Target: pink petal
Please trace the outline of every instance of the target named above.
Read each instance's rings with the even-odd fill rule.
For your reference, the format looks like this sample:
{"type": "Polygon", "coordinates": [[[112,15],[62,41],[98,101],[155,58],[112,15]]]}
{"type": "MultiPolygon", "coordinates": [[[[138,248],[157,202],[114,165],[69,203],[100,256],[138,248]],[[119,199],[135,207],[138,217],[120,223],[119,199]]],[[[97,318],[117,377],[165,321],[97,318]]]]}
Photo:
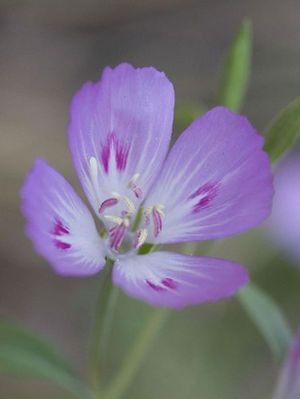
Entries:
{"type": "Polygon", "coordinates": [[[121,64],[114,69],[106,68],[103,73],[100,81],[93,83],[89,82],[85,84],[74,97],[71,107],[71,118],[69,128],[69,143],[74,163],[82,185],[96,213],[103,201],[111,197],[111,192],[115,191],[122,195],[127,195],[129,183],[135,174],[139,174],[136,184],[132,185],[132,200],[137,203],[142,200],[160,169],[167,152],[170,139],[173,119],[174,97],[173,87],[165,75],[151,67],[136,69],[128,64],[121,64]],[[90,160],[92,156],[96,161],[94,183],[90,173],[90,160]]]}
{"type": "Polygon", "coordinates": [[[300,158],[298,153],[294,153],[280,163],[275,172],[274,184],[275,192],[273,208],[269,226],[271,234],[278,245],[286,251],[292,261],[297,265],[299,265],[300,257],[300,247],[299,243],[300,231],[300,158]]]}
{"type": "Polygon", "coordinates": [[[239,288],[246,284],[248,280],[247,273],[242,267],[235,263],[220,259],[190,256],[169,252],[155,252],[146,255],[142,255],[119,259],[115,264],[113,270],[113,282],[124,290],[129,295],[147,302],[152,305],[160,307],[181,308],[191,305],[209,301],[214,301],[234,295],[239,288]]]}
{"type": "Polygon", "coordinates": [[[294,342],[288,355],[280,377],[279,381],[275,395],[273,399],[300,399],[300,329],[295,338],[294,342]]]}
{"type": "Polygon", "coordinates": [[[54,269],[59,273],[65,275],[91,275],[102,269],[105,263],[101,241],[99,237],[92,217],[88,209],[74,191],[67,181],[42,159],[36,161],[35,165],[27,177],[21,191],[23,213],[27,221],[26,233],[34,244],[36,251],[50,262],[54,269]]]}
{"type": "Polygon", "coordinates": [[[161,174],[155,184],[144,206],[151,206],[157,204],[163,205],[165,216],[162,222],[162,231],[154,241],[158,243],[205,240],[228,236],[253,227],[264,220],[270,213],[273,192],[271,172],[267,155],[262,150],[263,140],[261,136],[257,134],[246,118],[235,114],[224,107],[216,107],[195,121],[191,125],[179,138],[168,156],[161,174]]]}

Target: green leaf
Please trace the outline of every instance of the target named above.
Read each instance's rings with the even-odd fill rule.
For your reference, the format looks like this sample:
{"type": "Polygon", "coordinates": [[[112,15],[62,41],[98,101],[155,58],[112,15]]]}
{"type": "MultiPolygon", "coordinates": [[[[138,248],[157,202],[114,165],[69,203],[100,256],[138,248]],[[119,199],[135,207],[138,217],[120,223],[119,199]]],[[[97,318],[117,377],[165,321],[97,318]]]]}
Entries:
{"type": "Polygon", "coordinates": [[[205,112],[205,108],[204,105],[198,103],[188,102],[178,102],[180,103],[176,104],[175,111],[174,123],[177,129],[181,130],[185,129],[190,123],[205,112]]]}
{"type": "Polygon", "coordinates": [[[250,283],[238,293],[238,297],[242,305],[268,344],[275,357],[279,360],[283,359],[290,345],[292,338],[290,328],[283,314],[280,309],[271,297],[270,297],[262,290],[257,287],[252,283],[250,283]]]}
{"type": "Polygon", "coordinates": [[[0,321],[0,372],[11,374],[22,377],[47,379],[63,387],[81,398],[88,398],[89,394],[86,387],[78,378],[70,366],[59,352],[43,339],[10,323],[0,321]]]}
{"type": "Polygon", "coordinates": [[[246,91],[250,73],[250,67],[252,47],[252,27],[250,19],[245,19],[242,23],[239,31],[235,37],[226,55],[223,67],[221,71],[219,89],[217,97],[217,103],[225,106],[234,111],[238,111],[241,107],[246,91]]]}
{"type": "Polygon", "coordinates": [[[277,161],[279,157],[283,155],[288,149],[290,149],[298,137],[300,133],[300,97],[299,97],[293,101],[276,116],[270,124],[265,130],[264,134],[265,138],[265,144],[264,149],[269,155],[272,162],[277,161]]]}

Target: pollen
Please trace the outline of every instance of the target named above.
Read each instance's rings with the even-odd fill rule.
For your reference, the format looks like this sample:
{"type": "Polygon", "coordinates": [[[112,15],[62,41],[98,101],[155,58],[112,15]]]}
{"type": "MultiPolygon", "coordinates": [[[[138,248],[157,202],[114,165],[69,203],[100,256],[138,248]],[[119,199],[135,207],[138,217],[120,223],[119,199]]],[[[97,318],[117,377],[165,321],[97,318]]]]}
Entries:
{"type": "Polygon", "coordinates": [[[143,228],[143,229],[138,230],[136,234],[135,239],[133,243],[134,248],[137,249],[141,247],[145,242],[147,238],[148,234],[148,233],[147,229],[143,228]]]}
{"type": "Polygon", "coordinates": [[[113,223],[117,225],[119,225],[123,223],[123,218],[119,217],[120,216],[108,215],[104,215],[104,218],[108,221],[113,223]]]}
{"type": "Polygon", "coordinates": [[[143,192],[142,190],[137,184],[138,179],[140,178],[140,174],[138,173],[136,173],[129,181],[129,182],[127,187],[133,192],[136,197],[136,198],[141,199],[143,196],[143,192]]]}
{"type": "Polygon", "coordinates": [[[113,197],[117,199],[118,200],[123,200],[124,204],[125,203],[127,210],[126,209],[126,214],[130,216],[135,213],[136,209],[134,204],[130,199],[128,196],[122,196],[119,194],[115,192],[112,192],[113,197]]]}
{"type": "Polygon", "coordinates": [[[165,216],[164,208],[165,208],[163,204],[158,204],[156,205],[147,207],[144,212],[144,225],[147,226],[151,223],[151,219],[152,219],[154,231],[153,232],[156,238],[161,231],[162,229],[162,220],[165,216]]]}

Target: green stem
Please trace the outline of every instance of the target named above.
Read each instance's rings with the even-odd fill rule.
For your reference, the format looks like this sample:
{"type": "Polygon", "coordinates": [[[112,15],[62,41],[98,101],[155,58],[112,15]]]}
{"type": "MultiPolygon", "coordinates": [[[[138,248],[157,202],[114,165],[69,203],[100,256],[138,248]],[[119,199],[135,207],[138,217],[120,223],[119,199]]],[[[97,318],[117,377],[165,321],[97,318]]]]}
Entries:
{"type": "Polygon", "coordinates": [[[113,379],[108,388],[104,393],[102,397],[104,399],[118,399],[123,397],[124,393],[135,376],[149,348],[152,341],[160,329],[170,312],[166,309],[158,309],[154,310],[148,321],[145,325],[140,335],[124,361],[116,375],[113,379]]]}
{"type": "Polygon", "coordinates": [[[96,307],[95,321],[92,333],[92,342],[90,352],[90,375],[91,383],[96,393],[100,391],[100,383],[102,370],[102,366],[105,362],[105,355],[107,350],[110,333],[114,315],[114,311],[118,294],[118,289],[112,285],[111,274],[111,267],[110,267],[104,279],[98,299],[96,307]]]}

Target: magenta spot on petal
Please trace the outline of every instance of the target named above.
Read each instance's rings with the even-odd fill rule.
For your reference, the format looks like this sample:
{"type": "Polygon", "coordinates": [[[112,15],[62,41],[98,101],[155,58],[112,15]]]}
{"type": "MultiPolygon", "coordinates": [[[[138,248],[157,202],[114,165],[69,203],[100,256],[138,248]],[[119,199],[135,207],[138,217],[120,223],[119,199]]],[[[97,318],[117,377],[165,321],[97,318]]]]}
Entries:
{"type": "Polygon", "coordinates": [[[110,157],[114,152],[116,163],[117,169],[122,172],[126,167],[129,150],[128,146],[127,146],[118,138],[114,132],[112,132],[106,137],[106,141],[102,146],[100,157],[101,155],[102,164],[104,169],[106,173],[108,173],[110,157]]]}
{"type": "Polygon", "coordinates": [[[216,196],[217,195],[218,187],[219,187],[217,183],[206,183],[198,188],[189,198],[189,199],[193,199],[199,197],[200,197],[198,201],[194,206],[193,209],[193,213],[197,213],[202,209],[207,207],[216,196]]]}
{"type": "Polygon", "coordinates": [[[160,282],[166,287],[172,289],[177,289],[178,286],[176,282],[171,278],[167,278],[169,277],[165,278],[160,282]]]}
{"type": "MultiPolygon", "coordinates": [[[[62,220],[57,219],[54,224],[54,227],[52,233],[53,234],[56,236],[60,237],[65,235],[69,235],[69,229],[60,221],[62,220]]],[[[71,244],[63,242],[63,241],[56,239],[53,240],[55,246],[60,249],[64,249],[62,250],[69,249],[71,246],[71,244]]]]}
{"type": "Polygon", "coordinates": [[[153,289],[155,291],[159,292],[164,291],[164,288],[162,286],[154,284],[154,283],[149,280],[146,280],[147,285],[153,289]]]}
{"type": "Polygon", "coordinates": [[[57,248],[64,250],[71,248],[71,244],[63,242],[59,240],[53,240],[54,243],[57,248]]]}
{"type": "Polygon", "coordinates": [[[69,230],[61,221],[57,219],[55,222],[53,232],[54,235],[59,236],[65,235],[69,234],[69,230]]]}

